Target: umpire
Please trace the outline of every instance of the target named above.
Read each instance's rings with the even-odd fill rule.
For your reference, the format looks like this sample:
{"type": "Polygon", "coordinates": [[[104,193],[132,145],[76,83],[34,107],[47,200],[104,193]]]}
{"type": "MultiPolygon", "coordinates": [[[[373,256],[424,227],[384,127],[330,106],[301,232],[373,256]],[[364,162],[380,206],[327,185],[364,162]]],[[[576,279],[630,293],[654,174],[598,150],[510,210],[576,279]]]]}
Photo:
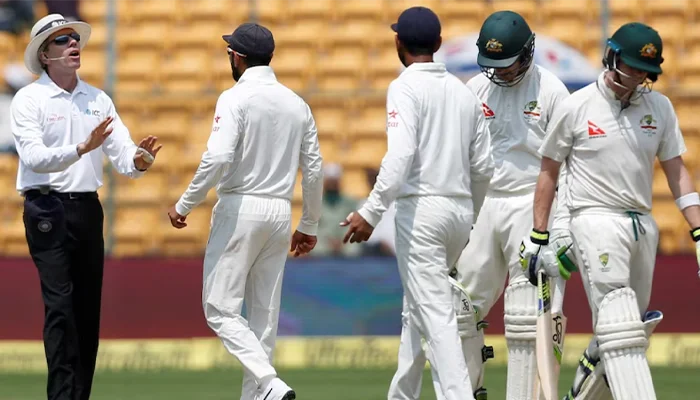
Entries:
{"type": "Polygon", "coordinates": [[[13,99],[11,109],[11,128],[19,156],[17,190],[24,195],[24,223],[29,250],[39,274],[45,314],[43,335],[48,371],[47,394],[49,400],[89,400],[98,350],[102,283],[104,261],[103,210],[96,191],[102,184],[103,152],[119,173],[135,178],[140,177],[152,164],[161,146],[156,146],[157,138],[149,136],[141,141],[138,147],[132,141],[128,130],[121,121],[109,96],[102,91],[80,80],[78,74],[81,52],[90,37],[91,29],[85,22],[69,21],[59,14],[51,14],[39,20],[32,29],[24,57],[26,68],[40,78],[19,91],[13,99]]]}

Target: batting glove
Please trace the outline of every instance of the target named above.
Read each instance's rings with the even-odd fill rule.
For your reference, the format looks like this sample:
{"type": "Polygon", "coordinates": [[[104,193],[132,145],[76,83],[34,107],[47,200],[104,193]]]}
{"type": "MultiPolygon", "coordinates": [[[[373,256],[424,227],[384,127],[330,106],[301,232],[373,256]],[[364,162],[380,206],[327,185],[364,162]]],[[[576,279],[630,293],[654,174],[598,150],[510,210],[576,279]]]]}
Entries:
{"type": "MultiPolygon", "coordinates": [[[[549,246],[549,232],[540,232],[533,229],[530,235],[526,236],[523,240],[520,247],[520,263],[522,268],[531,284],[537,287],[537,273],[540,269],[544,269],[546,274],[551,278],[560,277],[560,263],[555,252],[549,246]]],[[[562,278],[568,279],[566,276],[562,278]]]]}
{"type": "Polygon", "coordinates": [[[572,272],[579,271],[574,261],[576,259],[573,250],[573,242],[567,229],[553,229],[550,236],[550,246],[557,255],[562,267],[560,270],[560,276],[564,279],[568,280],[572,272]]]}
{"type": "Polygon", "coordinates": [[[696,256],[699,268],[698,275],[700,278],[700,227],[699,227],[690,231],[691,238],[695,241],[696,247],[696,256]]]}

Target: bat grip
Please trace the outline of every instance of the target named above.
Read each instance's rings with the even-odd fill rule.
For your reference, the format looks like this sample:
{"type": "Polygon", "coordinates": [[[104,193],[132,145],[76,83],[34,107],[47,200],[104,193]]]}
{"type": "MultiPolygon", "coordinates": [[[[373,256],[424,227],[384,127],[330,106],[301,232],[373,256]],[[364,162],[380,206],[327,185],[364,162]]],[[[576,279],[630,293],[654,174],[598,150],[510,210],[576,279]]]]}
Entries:
{"type": "Polygon", "coordinates": [[[562,313],[566,282],[563,278],[559,277],[554,279],[554,289],[552,299],[552,304],[551,313],[554,314],[558,313],[562,313]]]}

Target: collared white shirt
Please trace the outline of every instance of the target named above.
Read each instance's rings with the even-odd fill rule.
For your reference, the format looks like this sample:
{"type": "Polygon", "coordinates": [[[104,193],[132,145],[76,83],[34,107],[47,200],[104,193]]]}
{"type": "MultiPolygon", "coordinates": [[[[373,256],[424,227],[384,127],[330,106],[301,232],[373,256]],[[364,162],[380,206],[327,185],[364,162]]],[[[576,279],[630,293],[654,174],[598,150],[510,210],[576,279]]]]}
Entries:
{"type": "Polygon", "coordinates": [[[484,114],[489,126],[493,156],[496,167],[489,186],[490,192],[514,194],[534,192],[540,170],[541,160],[538,150],[543,140],[555,109],[569,94],[567,88],[553,73],[533,63],[519,83],[512,87],[502,87],[489,80],[484,74],[480,74],[469,80],[467,86],[483,101],[484,114]]]}
{"type": "Polygon", "coordinates": [[[447,72],[444,63],[412,63],[389,85],[387,97],[387,132],[388,144],[375,185],[368,199],[359,212],[370,225],[376,226],[382,215],[396,198],[411,196],[445,196],[471,198],[471,181],[487,181],[491,178],[494,166],[491,155],[489,133],[481,115],[481,101],[458,78],[447,72]]]}
{"type": "Polygon", "coordinates": [[[176,205],[176,211],[181,215],[186,215],[206,198],[207,192],[216,185],[218,195],[229,193],[274,197],[292,200],[297,173],[300,166],[302,171],[303,209],[298,231],[310,235],[316,235],[321,209],[323,182],[322,161],[315,122],[310,109],[306,102],[291,90],[278,82],[272,68],[266,66],[248,67],[235,86],[223,92],[218,99],[210,138],[197,171],[191,183],[176,205]]]}
{"type": "Polygon", "coordinates": [[[105,93],[79,79],[76,88],[70,93],[57,86],[45,72],[36,81],[20,89],[13,99],[11,107],[11,128],[20,160],[16,188],[21,193],[44,186],[59,192],[95,192],[103,185],[103,151],[119,173],[135,178],[144,174],[136,169],[133,159],[137,150],[128,130],[119,117],[111,98],[105,93]],[[101,147],[79,157],[76,145],[86,140],[92,131],[108,116],[113,116],[113,132],[106,139],[101,147]]]}
{"type": "Polygon", "coordinates": [[[663,94],[653,91],[638,98],[627,108],[622,109],[621,103],[605,82],[603,71],[596,82],[574,93],[558,108],[552,125],[540,149],[542,155],[560,162],[566,160],[568,179],[568,204],[572,211],[590,207],[598,207],[625,211],[650,212],[652,204],[652,183],[655,157],[663,162],[683,154],[686,150],[676,114],[670,100],[663,94]]]}

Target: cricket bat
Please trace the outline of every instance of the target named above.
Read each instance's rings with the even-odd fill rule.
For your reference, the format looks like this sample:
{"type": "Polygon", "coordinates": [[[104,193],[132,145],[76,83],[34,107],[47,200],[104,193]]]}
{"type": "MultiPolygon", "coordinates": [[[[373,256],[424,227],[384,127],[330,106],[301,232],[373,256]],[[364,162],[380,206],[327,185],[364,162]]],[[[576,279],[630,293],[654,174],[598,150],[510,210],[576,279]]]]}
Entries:
{"type": "Polygon", "coordinates": [[[552,293],[550,285],[550,280],[543,270],[537,271],[537,304],[538,310],[536,326],[536,346],[537,376],[539,383],[534,386],[539,387],[546,400],[557,400],[558,374],[558,364],[553,343],[553,321],[551,309],[552,305],[552,293]]]}

